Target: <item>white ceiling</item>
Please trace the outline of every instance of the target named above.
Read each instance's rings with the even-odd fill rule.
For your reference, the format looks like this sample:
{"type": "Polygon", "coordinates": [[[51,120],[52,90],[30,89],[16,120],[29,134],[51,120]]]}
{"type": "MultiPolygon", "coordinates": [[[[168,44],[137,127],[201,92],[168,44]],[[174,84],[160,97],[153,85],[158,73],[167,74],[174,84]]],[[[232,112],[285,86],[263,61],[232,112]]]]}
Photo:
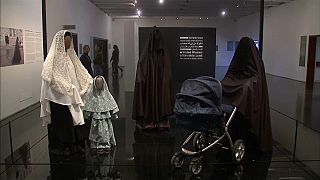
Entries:
{"type": "MultiPolygon", "coordinates": [[[[237,18],[251,14],[259,12],[260,8],[260,0],[164,0],[164,4],[159,4],[159,0],[137,0],[137,4],[135,4],[135,0],[89,0],[94,4],[103,11],[109,15],[113,17],[133,16],[137,15],[137,9],[140,9],[143,17],[158,17],[173,16],[204,17],[215,17],[220,16],[221,10],[227,10],[228,14],[227,17],[233,18],[237,18]]],[[[294,0],[265,0],[265,8],[269,8],[283,4],[294,0]]]]}

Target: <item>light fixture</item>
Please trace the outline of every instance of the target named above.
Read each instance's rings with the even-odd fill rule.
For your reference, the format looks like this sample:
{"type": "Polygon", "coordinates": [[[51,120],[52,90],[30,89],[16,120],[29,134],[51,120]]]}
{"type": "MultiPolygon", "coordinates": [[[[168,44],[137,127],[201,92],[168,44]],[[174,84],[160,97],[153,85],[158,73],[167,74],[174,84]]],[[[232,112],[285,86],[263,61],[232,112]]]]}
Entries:
{"type": "Polygon", "coordinates": [[[140,18],[141,15],[141,10],[137,9],[137,13],[140,18]]]}
{"type": "Polygon", "coordinates": [[[208,16],[206,19],[209,20],[208,16]]]}
{"type": "Polygon", "coordinates": [[[137,4],[137,0],[135,0],[134,3],[137,4]]]}
{"type": "Polygon", "coordinates": [[[164,3],[164,0],[159,0],[159,3],[162,4],[164,3]]]}
{"type": "Polygon", "coordinates": [[[235,8],[239,8],[240,7],[239,4],[234,5],[237,7],[235,8]]]}
{"type": "Polygon", "coordinates": [[[226,16],[227,15],[227,11],[226,10],[222,10],[221,13],[222,16],[226,16]]]}
{"type": "Polygon", "coordinates": [[[178,20],[179,20],[179,17],[175,18],[178,20]]]}
{"type": "Polygon", "coordinates": [[[199,19],[202,20],[201,16],[199,19]]]}

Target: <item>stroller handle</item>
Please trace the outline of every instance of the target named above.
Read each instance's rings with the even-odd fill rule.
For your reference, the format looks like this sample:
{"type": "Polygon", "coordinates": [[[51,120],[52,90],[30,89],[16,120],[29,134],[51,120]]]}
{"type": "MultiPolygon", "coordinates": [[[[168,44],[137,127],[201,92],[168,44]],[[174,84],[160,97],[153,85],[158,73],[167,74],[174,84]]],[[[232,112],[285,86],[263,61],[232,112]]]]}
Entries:
{"type": "Polygon", "coordinates": [[[237,107],[234,107],[232,112],[226,124],[226,129],[228,127],[231,122],[231,121],[237,110],[237,107]]]}

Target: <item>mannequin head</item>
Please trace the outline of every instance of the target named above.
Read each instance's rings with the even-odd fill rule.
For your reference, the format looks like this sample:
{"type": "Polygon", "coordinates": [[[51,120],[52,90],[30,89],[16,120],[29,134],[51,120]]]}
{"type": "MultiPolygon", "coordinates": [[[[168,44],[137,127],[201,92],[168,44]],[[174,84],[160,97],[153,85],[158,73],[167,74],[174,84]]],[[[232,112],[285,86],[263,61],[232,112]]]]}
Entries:
{"type": "Polygon", "coordinates": [[[100,91],[103,89],[104,85],[104,79],[100,76],[96,78],[95,81],[96,88],[99,92],[100,91]]]}
{"type": "Polygon", "coordinates": [[[72,41],[72,36],[70,32],[66,32],[64,36],[64,41],[66,50],[70,48],[72,41]]]}

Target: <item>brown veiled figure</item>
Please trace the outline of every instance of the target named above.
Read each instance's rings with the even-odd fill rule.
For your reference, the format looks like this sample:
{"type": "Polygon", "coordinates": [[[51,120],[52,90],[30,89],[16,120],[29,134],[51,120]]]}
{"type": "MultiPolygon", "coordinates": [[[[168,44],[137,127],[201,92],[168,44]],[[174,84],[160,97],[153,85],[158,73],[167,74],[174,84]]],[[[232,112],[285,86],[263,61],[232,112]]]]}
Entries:
{"type": "Polygon", "coordinates": [[[272,152],[272,135],[270,117],[269,98],[264,65],[262,59],[254,42],[251,38],[245,37],[241,39],[241,40],[235,53],[228,70],[222,82],[223,88],[223,103],[227,104],[231,104],[237,107],[239,111],[248,122],[251,132],[255,135],[256,147],[259,151],[272,152]]]}
{"type": "Polygon", "coordinates": [[[137,69],[136,77],[134,94],[133,113],[133,119],[137,121],[137,126],[143,129],[164,128],[169,128],[170,124],[168,119],[168,115],[172,114],[173,106],[173,97],[171,69],[171,64],[168,52],[165,47],[163,39],[159,30],[155,28],[149,37],[138,62],[137,69]]]}

